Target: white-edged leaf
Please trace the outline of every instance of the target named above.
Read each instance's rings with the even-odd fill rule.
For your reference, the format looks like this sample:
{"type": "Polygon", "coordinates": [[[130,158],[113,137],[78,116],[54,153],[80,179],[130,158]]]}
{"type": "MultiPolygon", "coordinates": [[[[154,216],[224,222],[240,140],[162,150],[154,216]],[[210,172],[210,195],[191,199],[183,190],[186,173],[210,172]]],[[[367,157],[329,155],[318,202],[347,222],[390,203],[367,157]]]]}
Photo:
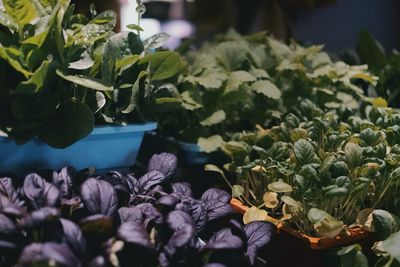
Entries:
{"type": "Polygon", "coordinates": [[[221,136],[219,135],[214,135],[207,138],[203,138],[203,137],[198,138],[198,142],[197,143],[201,151],[208,153],[210,153],[214,151],[216,151],[221,147],[224,142],[221,136]]]}
{"type": "Polygon", "coordinates": [[[251,89],[256,92],[259,93],[260,93],[272,99],[276,99],[274,100],[280,99],[280,98],[282,94],[278,87],[276,87],[276,85],[271,82],[267,80],[259,80],[261,81],[257,81],[251,85],[251,89]]]}
{"type": "Polygon", "coordinates": [[[57,74],[58,75],[62,78],[68,81],[87,88],[96,90],[101,91],[113,91],[114,87],[105,84],[101,81],[97,79],[89,77],[80,76],[68,75],[63,74],[60,70],[56,70],[57,74]]]}
{"type": "Polygon", "coordinates": [[[207,118],[200,122],[201,125],[204,126],[210,126],[221,123],[223,121],[226,119],[226,115],[224,111],[223,110],[219,110],[215,112],[207,118]]]}

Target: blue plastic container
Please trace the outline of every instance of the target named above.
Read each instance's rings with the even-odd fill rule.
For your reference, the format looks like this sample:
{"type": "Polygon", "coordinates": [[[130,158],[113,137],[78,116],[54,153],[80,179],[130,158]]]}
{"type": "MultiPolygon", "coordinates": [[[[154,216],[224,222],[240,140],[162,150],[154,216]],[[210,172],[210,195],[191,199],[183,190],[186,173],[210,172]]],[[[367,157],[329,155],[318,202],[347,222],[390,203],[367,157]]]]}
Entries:
{"type": "Polygon", "coordinates": [[[48,169],[57,170],[68,165],[72,166],[78,170],[89,167],[94,167],[99,170],[110,169],[119,169],[126,168],[134,164],[145,132],[153,130],[157,127],[156,123],[147,123],[145,124],[133,124],[125,126],[105,126],[95,127],[91,134],[70,146],[64,149],[56,149],[38,140],[34,140],[22,145],[16,145],[14,141],[6,137],[0,137],[0,172],[10,172],[18,174],[24,174],[42,169],[48,169]]]}
{"type": "Polygon", "coordinates": [[[177,140],[175,138],[166,136],[159,135],[155,132],[151,132],[146,134],[144,138],[143,144],[140,155],[141,156],[140,160],[143,162],[147,162],[151,156],[155,153],[168,152],[176,154],[179,160],[178,161],[180,166],[189,166],[198,165],[203,167],[204,164],[221,162],[224,158],[221,152],[208,153],[201,151],[199,146],[195,143],[189,143],[177,140]]]}

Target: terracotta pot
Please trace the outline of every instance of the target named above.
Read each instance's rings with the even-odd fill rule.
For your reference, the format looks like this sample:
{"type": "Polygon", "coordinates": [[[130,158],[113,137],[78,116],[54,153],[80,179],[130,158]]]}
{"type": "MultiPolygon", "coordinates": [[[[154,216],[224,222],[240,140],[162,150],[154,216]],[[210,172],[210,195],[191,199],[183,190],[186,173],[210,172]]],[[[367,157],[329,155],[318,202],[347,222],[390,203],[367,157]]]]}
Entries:
{"type": "MultiPolygon", "coordinates": [[[[365,254],[371,258],[374,256],[370,249],[376,240],[374,234],[366,231],[359,227],[355,227],[348,229],[348,236],[338,236],[334,238],[312,237],[302,233],[299,231],[281,224],[277,225],[278,233],[269,245],[260,253],[260,257],[269,262],[269,266],[277,267],[290,266],[307,266],[318,267],[322,266],[327,267],[340,266],[339,258],[335,255],[335,248],[341,247],[357,243],[361,245],[365,254]],[[283,255],[291,255],[288,257],[283,255]]],[[[239,200],[232,198],[231,205],[236,212],[243,214],[250,208],[245,205],[239,200]]]]}

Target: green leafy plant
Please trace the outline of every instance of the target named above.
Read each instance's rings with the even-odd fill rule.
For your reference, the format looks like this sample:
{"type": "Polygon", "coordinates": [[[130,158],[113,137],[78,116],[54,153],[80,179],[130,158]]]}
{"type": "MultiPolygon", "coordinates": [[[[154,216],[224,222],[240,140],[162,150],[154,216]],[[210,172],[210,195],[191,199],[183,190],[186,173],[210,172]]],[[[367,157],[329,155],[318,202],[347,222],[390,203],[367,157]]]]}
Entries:
{"type": "Polygon", "coordinates": [[[246,221],[251,221],[258,217],[278,223],[283,221],[304,233],[314,236],[333,237],[343,232],[348,227],[354,224],[364,225],[374,209],[383,208],[398,214],[400,209],[400,174],[400,157],[398,145],[400,114],[389,108],[367,106],[358,113],[345,108],[324,112],[310,101],[304,101],[297,106],[296,113],[289,113],[279,126],[260,130],[254,133],[243,133],[233,136],[232,141],[222,143],[222,151],[233,160],[224,167],[235,174],[236,180],[234,195],[253,208],[244,216],[246,221]]]}
{"type": "Polygon", "coordinates": [[[0,129],[18,143],[23,143],[37,137],[53,147],[63,148],[68,146],[87,135],[91,132],[95,124],[113,123],[120,124],[142,121],[148,119],[151,109],[147,107],[151,101],[152,94],[160,80],[168,80],[183,69],[184,63],[175,52],[154,52],[160,45],[158,35],[142,42],[137,34],[131,32],[113,33],[117,17],[111,10],[98,14],[92,9],[92,19],[79,14],[74,14],[74,7],[69,0],[45,1],[3,0],[4,9],[0,10],[0,129]]]}
{"type": "Polygon", "coordinates": [[[364,64],[368,64],[370,70],[380,78],[375,88],[370,88],[369,93],[372,97],[378,96],[386,99],[390,107],[399,108],[400,98],[400,56],[398,52],[394,51],[391,53],[387,53],[380,44],[371,34],[366,31],[362,31],[359,35],[356,48],[357,56],[353,61],[360,62],[364,64]]]}
{"type": "Polygon", "coordinates": [[[200,50],[188,52],[185,56],[191,67],[189,71],[181,76],[177,85],[168,84],[161,90],[157,102],[160,106],[158,115],[159,129],[162,134],[174,137],[185,142],[197,142],[203,151],[210,152],[218,149],[222,142],[229,134],[246,130],[254,130],[257,124],[266,127],[274,124],[281,116],[290,110],[304,99],[308,99],[315,103],[322,108],[336,108],[342,105],[357,108],[358,102],[365,100],[362,89],[352,81],[362,79],[374,85],[375,77],[370,75],[364,66],[350,66],[342,62],[333,62],[327,54],[322,51],[322,46],[303,47],[293,41],[290,45],[279,42],[262,32],[249,36],[242,36],[230,30],[226,35],[218,36],[215,41],[204,45],[200,50]]]}
{"type": "Polygon", "coordinates": [[[372,214],[371,224],[376,231],[376,234],[379,241],[375,242],[372,248],[378,258],[373,260],[368,260],[367,256],[363,254],[362,247],[357,244],[342,248],[337,251],[341,267],[348,267],[353,266],[357,267],[370,266],[381,267],[379,266],[393,267],[400,266],[400,255],[398,247],[400,242],[400,218],[383,210],[375,210],[372,214]]]}

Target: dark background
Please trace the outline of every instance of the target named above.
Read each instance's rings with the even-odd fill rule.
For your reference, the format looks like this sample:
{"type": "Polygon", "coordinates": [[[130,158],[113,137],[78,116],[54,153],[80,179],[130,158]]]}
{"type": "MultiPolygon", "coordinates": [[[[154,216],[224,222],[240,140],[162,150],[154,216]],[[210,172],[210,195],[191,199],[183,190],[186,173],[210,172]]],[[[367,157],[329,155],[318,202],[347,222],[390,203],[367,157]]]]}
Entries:
{"type": "MultiPolygon", "coordinates": [[[[188,21],[193,25],[198,43],[211,38],[214,34],[224,32],[232,27],[241,33],[246,34],[263,30],[271,32],[275,37],[287,41],[293,38],[302,43],[324,44],[327,50],[334,52],[354,48],[359,31],[367,29],[372,35],[380,41],[387,50],[398,48],[400,43],[399,30],[400,1],[396,0],[194,0],[190,1],[184,0],[169,1],[144,1],[147,7],[145,18],[153,18],[163,23],[173,19],[180,19],[188,21]],[[176,5],[183,7],[176,12],[176,5]]],[[[98,10],[112,9],[121,14],[120,10],[128,0],[73,0],[77,5],[79,12],[89,13],[90,2],[94,2],[98,10]]]]}

